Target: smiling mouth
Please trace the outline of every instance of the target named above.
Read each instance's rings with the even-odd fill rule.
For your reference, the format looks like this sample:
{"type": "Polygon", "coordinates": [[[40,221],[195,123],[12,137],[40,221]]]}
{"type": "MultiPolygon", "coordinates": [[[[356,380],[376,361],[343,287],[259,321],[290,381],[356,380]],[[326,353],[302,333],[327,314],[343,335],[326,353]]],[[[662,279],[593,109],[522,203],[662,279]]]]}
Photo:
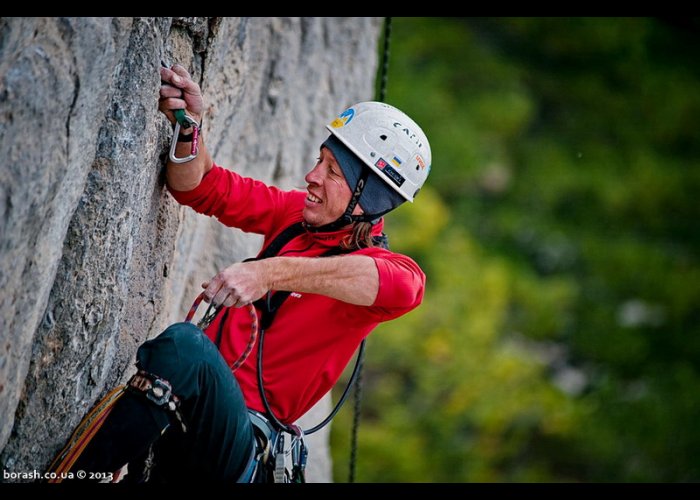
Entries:
{"type": "Polygon", "coordinates": [[[321,202],[323,201],[319,198],[315,196],[310,193],[308,193],[306,199],[311,202],[319,204],[323,203],[321,202]]]}

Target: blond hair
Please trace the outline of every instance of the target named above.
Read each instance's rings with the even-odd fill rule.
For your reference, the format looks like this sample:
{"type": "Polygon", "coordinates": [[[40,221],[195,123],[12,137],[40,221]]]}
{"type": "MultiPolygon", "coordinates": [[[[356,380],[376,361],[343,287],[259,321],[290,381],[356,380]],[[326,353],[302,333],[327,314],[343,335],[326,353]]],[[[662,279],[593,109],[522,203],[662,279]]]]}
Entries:
{"type": "Polygon", "coordinates": [[[343,239],[340,244],[341,248],[348,250],[354,250],[379,246],[373,239],[372,231],[373,225],[369,222],[358,222],[354,224],[352,233],[343,239]]]}

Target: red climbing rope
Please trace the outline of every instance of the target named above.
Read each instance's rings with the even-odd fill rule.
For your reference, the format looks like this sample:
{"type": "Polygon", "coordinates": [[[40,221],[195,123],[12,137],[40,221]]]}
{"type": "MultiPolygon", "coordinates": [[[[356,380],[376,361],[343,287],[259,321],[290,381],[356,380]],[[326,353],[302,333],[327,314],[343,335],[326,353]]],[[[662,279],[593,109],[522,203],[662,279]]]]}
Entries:
{"type": "MultiPolygon", "coordinates": [[[[256,309],[251,303],[245,306],[248,310],[251,321],[251,327],[249,340],[244,351],[239,357],[231,366],[231,371],[236,371],[246,360],[252,351],[258,336],[258,317],[256,309]]],[[[196,324],[200,329],[204,329],[208,327],[223,306],[215,306],[211,302],[201,320],[196,324]]],[[[203,291],[196,298],[185,319],[185,322],[191,322],[196,312],[198,307],[205,297],[203,291]]]]}

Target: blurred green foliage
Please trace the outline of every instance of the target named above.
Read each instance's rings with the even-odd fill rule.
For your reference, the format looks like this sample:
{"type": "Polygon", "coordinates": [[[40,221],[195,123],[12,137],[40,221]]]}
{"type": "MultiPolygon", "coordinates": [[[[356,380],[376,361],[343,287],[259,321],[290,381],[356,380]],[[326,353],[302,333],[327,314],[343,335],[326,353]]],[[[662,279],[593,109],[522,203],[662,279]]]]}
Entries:
{"type": "MultiPolygon", "coordinates": [[[[428,184],[413,205],[407,204],[386,219],[392,248],[415,257],[429,277],[424,304],[406,316],[381,326],[369,337],[356,480],[365,482],[426,481],[570,482],[700,481],[700,220],[700,154],[700,23],[646,18],[518,18],[514,19],[394,18],[387,100],[420,122],[431,142],[434,160],[428,184]]],[[[350,404],[333,423],[332,443],[336,481],[348,479],[350,404]]]]}

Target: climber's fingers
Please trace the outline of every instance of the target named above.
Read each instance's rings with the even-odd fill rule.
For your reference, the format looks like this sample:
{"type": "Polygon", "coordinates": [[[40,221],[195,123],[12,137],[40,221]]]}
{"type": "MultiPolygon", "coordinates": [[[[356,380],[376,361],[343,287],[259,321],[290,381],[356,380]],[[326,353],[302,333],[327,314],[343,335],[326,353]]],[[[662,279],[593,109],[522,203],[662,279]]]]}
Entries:
{"type": "Polygon", "coordinates": [[[160,70],[161,83],[159,105],[159,110],[165,114],[171,122],[175,121],[172,111],[178,109],[185,109],[190,116],[197,121],[201,122],[204,106],[204,102],[199,85],[193,81],[186,69],[178,64],[174,64],[171,68],[161,67],[160,70]]]}

